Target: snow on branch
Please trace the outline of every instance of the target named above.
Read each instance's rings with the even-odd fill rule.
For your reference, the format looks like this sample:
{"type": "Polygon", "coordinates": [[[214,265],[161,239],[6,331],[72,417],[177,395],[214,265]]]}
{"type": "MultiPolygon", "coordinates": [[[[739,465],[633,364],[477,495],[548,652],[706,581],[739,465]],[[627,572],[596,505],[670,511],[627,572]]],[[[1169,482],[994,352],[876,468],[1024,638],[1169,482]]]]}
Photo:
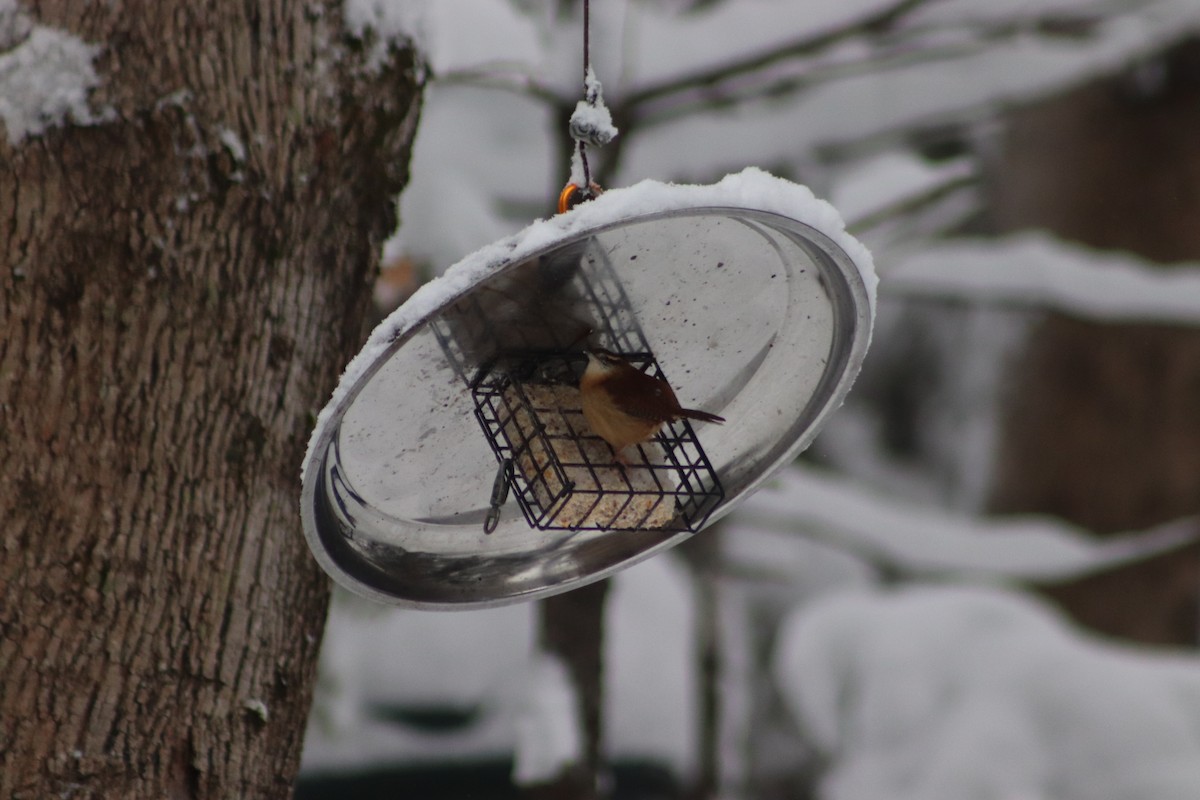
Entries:
{"type": "Polygon", "coordinates": [[[426,46],[428,35],[424,26],[425,4],[420,2],[395,2],[391,0],[347,0],[343,7],[343,17],[347,30],[355,37],[371,42],[368,65],[376,69],[383,64],[390,44],[412,42],[422,48],[426,46]]]}
{"type": "MultiPolygon", "coordinates": [[[[739,104],[766,97],[793,96],[831,82],[855,77],[894,74],[899,82],[922,66],[955,75],[946,63],[980,63],[976,71],[997,98],[1008,102],[1046,93],[1090,77],[1098,66],[1111,70],[1175,40],[1197,22],[1197,12],[1171,0],[1147,0],[1115,7],[1001,4],[991,9],[974,4],[901,0],[844,20],[832,28],[812,31],[764,49],[642,85],[619,100],[621,113],[642,127],[672,121],[713,107],[739,104]],[[1024,56],[1025,52],[1038,56],[1033,61],[1024,56]]],[[[973,115],[975,111],[957,91],[943,98],[941,114],[973,115]]]]}
{"type": "Polygon", "coordinates": [[[92,124],[100,120],[88,106],[88,93],[100,83],[92,63],[101,48],[86,43],[67,32],[33,23],[17,6],[14,0],[0,0],[0,120],[4,124],[9,144],[14,146],[30,135],[39,135],[48,129],[65,123],[92,124]]]}
{"type": "MultiPolygon", "coordinates": [[[[732,528],[797,531],[855,554],[884,569],[908,576],[963,576],[1052,582],[1110,568],[1173,550],[1200,539],[1200,519],[1187,518],[1144,531],[1099,539],[1070,524],[1045,516],[976,517],[890,499],[862,487],[857,482],[812,469],[796,467],[786,469],[743,505],[727,524],[732,528]]],[[[733,534],[723,539],[731,564],[753,567],[762,555],[738,543],[754,539],[733,534]]]]}
{"type": "Polygon", "coordinates": [[[820,778],[822,798],[887,798],[891,800],[965,800],[969,798],[1053,798],[1188,800],[1200,796],[1200,662],[1193,653],[1156,653],[1119,646],[1076,631],[1044,603],[1024,593],[984,587],[924,586],[885,591],[835,593],[794,611],[781,628],[773,668],[783,701],[827,765],[820,778]]]}
{"type": "Polygon", "coordinates": [[[844,41],[874,30],[885,29],[930,0],[899,0],[894,3],[828,30],[815,33],[807,33],[796,39],[732,62],[720,63],[690,74],[649,84],[630,94],[623,103],[631,108],[660,100],[669,96],[701,89],[710,89],[717,84],[736,79],[744,75],[756,73],[780,63],[822,52],[844,41]]]}
{"type": "Polygon", "coordinates": [[[933,298],[985,304],[1041,307],[1092,320],[1200,325],[1200,264],[1157,266],[1131,255],[1097,251],[1060,241],[1044,233],[1024,233],[996,240],[956,241],[916,252],[890,265],[880,289],[897,296],[933,298]]]}
{"type": "Polygon", "coordinates": [[[583,737],[578,700],[566,666],[554,656],[544,655],[531,664],[519,713],[515,722],[517,742],[514,755],[513,781],[519,786],[529,786],[552,782],[573,765],[583,760],[583,737]]]}

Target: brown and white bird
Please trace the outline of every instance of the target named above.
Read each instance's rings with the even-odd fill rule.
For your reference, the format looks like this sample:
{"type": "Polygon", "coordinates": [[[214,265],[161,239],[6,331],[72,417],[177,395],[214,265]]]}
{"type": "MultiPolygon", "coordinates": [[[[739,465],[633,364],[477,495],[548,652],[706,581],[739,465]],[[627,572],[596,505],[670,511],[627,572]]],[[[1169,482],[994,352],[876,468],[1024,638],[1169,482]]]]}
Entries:
{"type": "Polygon", "coordinates": [[[625,462],[621,452],[627,447],[650,439],[665,422],[685,418],[716,423],[725,422],[724,418],[704,411],[682,408],[669,384],[664,380],[642,372],[620,355],[598,348],[586,350],[588,363],[580,382],[581,403],[584,416],[593,431],[612,447],[619,461],[625,462]]]}

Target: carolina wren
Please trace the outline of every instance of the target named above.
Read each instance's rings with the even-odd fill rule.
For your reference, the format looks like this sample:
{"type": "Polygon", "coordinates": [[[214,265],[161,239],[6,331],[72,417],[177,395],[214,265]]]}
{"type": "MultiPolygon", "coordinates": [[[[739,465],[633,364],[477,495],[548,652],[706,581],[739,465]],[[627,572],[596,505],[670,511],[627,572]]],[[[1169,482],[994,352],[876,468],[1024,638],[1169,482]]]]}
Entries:
{"type": "Polygon", "coordinates": [[[651,438],[665,422],[681,418],[686,418],[716,423],[725,422],[724,418],[704,411],[682,408],[669,384],[664,380],[642,372],[621,356],[601,348],[591,348],[586,351],[588,363],[580,382],[581,403],[584,416],[593,431],[612,447],[619,461],[624,462],[622,452],[625,448],[651,438]]]}

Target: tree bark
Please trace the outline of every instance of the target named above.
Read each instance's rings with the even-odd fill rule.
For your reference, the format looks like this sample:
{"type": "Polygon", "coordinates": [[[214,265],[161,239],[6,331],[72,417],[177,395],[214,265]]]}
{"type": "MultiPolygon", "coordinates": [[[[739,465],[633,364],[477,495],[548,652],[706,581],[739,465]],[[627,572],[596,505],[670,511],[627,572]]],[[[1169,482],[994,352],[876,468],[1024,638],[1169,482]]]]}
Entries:
{"type": "MultiPolygon", "coordinates": [[[[1036,329],[1015,367],[1016,379],[998,438],[1001,445],[990,509],[1001,512],[1031,511],[1056,514],[1102,534],[1144,527],[1200,511],[1200,329],[1156,324],[1107,324],[1052,315],[1036,329]]],[[[1004,142],[1003,169],[996,171],[993,200],[998,228],[1044,227],[1063,237],[1097,247],[1131,251],[1161,262],[1200,259],[1200,68],[1200,40],[1181,44],[1144,68],[1140,82],[1129,76],[1105,79],[1015,114],[1004,142]]],[[[1200,632],[1200,547],[1046,590],[1079,620],[1103,632],[1143,641],[1195,645],[1200,632]]]]}
{"type": "Polygon", "coordinates": [[[298,762],[327,602],[328,587],[298,531],[299,468],[313,419],[362,336],[381,241],[394,227],[393,197],[403,184],[419,105],[419,70],[412,50],[394,49],[373,69],[366,49],[346,36],[339,4],[296,0],[91,3],[65,1],[32,3],[37,21],[103,47],[95,65],[102,82],[90,98],[100,123],[58,128],[11,145],[0,135],[0,514],[0,797],[209,798],[289,797],[298,762]]]}

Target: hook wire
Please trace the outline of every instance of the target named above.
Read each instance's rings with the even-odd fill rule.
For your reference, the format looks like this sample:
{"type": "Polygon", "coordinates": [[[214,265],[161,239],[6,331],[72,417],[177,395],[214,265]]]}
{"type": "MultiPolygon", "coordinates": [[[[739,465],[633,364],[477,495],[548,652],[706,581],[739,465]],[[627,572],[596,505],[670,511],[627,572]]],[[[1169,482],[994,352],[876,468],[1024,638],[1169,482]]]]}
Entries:
{"type": "Polygon", "coordinates": [[[611,141],[618,131],[612,124],[611,114],[603,102],[601,85],[592,69],[590,51],[590,0],[583,0],[583,79],[584,97],[577,104],[570,120],[569,132],[577,146],[572,152],[571,177],[559,198],[559,209],[560,213],[581,202],[592,199],[603,191],[593,180],[587,154],[587,145],[601,146],[611,141]]]}
{"type": "Polygon", "coordinates": [[[514,465],[511,458],[504,458],[500,464],[494,482],[488,511],[483,528],[485,534],[491,534],[498,526],[503,506],[507,500],[514,471],[514,465]]]}
{"type": "MultiPolygon", "coordinates": [[[[590,55],[590,0],[584,0],[583,5],[583,70],[585,99],[588,93],[588,77],[591,72],[590,55]]],[[[587,158],[585,143],[581,138],[578,142],[579,153],[583,171],[584,181],[581,190],[586,196],[590,197],[591,192],[590,188],[591,184],[590,170],[587,158]]]]}

